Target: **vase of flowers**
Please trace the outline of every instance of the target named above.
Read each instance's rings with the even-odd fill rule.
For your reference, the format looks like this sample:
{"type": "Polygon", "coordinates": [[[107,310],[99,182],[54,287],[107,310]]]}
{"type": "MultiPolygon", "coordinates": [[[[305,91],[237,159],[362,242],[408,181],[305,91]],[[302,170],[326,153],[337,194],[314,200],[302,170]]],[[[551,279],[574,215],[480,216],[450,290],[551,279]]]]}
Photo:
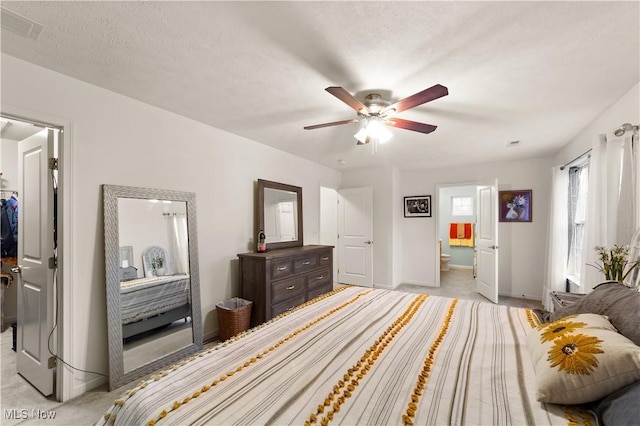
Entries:
{"type": "Polygon", "coordinates": [[[154,269],[156,277],[157,276],[163,276],[165,272],[164,265],[164,260],[162,256],[156,256],[156,257],[152,259],[152,268],[154,269]]]}
{"type": "Polygon", "coordinates": [[[624,246],[615,245],[611,248],[600,246],[596,246],[595,249],[598,253],[600,262],[594,265],[590,264],[588,265],[594,267],[604,274],[606,280],[617,281],[622,283],[633,270],[640,265],[640,260],[633,261],[629,259],[629,246],[624,246]]]}

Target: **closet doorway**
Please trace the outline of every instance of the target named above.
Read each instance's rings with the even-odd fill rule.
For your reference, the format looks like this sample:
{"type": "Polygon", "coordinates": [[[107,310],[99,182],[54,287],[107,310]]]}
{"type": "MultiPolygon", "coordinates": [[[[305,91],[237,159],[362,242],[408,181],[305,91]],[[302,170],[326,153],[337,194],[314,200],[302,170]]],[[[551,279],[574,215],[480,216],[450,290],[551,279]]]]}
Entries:
{"type": "Polygon", "coordinates": [[[54,401],[61,398],[55,382],[57,345],[56,314],[56,301],[60,288],[59,260],[58,251],[57,200],[59,177],[58,151],[62,142],[62,132],[59,128],[3,114],[0,118],[2,144],[0,148],[2,207],[2,331],[3,355],[10,355],[2,362],[3,377],[10,377],[9,383],[3,383],[3,388],[9,384],[12,388],[11,394],[3,393],[3,402],[9,402],[10,395],[25,393],[42,400],[54,401]],[[11,350],[7,351],[3,346],[11,341],[11,350]]]}

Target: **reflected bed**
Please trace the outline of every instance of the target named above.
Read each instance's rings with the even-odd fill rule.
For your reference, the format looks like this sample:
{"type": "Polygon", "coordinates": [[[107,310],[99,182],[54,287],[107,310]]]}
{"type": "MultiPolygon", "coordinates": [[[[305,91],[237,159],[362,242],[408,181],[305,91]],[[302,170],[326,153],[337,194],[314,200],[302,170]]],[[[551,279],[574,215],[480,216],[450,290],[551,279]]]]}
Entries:
{"type": "Polygon", "coordinates": [[[190,298],[190,280],[187,274],[144,278],[121,282],[121,315],[124,339],[146,331],[159,327],[190,316],[189,302],[190,298]]]}
{"type": "Polygon", "coordinates": [[[356,287],[343,287],[212,348],[169,367],[135,386],[113,405],[103,417],[104,424],[303,424],[307,423],[372,424],[562,424],[595,420],[576,407],[536,402],[535,372],[527,349],[527,334],[539,324],[535,315],[529,310],[464,300],[356,287]]]}

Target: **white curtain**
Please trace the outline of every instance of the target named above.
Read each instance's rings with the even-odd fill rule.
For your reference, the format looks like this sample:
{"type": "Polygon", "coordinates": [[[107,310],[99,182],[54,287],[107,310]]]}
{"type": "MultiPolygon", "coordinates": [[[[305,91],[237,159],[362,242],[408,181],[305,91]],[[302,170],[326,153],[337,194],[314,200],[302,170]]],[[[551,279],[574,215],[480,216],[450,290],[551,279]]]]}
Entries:
{"type": "Polygon", "coordinates": [[[585,261],[582,266],[581,279],[581,291],[587,293],[604,280],[604,276],[595,268],[591,266],[598,261],[596,246],[602,246],[609,247],[615,244],[623,245],[628,243],[635,229],[635,178],[636,168],[632,152],[632,136],[628,135],[608,140],[605,135],[600,135],[593,146],[590,164],[588,202],[583,254],[585,261]]]}
{"type": "Polygon", "coordinates": [[[169,246],[168,255],[170,258],[170,264],[173,270],[167,272],[170,274],[176,274],[187,273],[189,269],[188,256],[188,245],[187,222],[186,215],[179,213],[168,214],[167,219],[169,238],[169,246]]]}
{"type": "Polygon", "coordinates": [[[566,286],[568,247],[568,187],[569,169],[561,170],[560,166],[552,169],[552,183],[549,216],[549,224],[547,236],[547,256],[545,272],[545,278],[542,297],[544,308],[549,311],[553,311],[553,305],[549,295],[551,291],[565,291],[566,286]]]}

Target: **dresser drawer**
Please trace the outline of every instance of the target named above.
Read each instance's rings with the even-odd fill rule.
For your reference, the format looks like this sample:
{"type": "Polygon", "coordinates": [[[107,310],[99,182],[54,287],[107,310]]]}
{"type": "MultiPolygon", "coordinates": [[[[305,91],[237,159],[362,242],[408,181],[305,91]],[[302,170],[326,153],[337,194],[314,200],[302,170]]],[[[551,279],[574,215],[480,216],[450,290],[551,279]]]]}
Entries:
{"type": "Polygon", "coordinates": [[[282,259],[276,259],[271,261],[271,279],[275,280],[289,276],[292,274],[292,263],[291,258],[284,258],[282,259]]]}
{"type": "Polygon", "coordinates": [[[301,294],[304,295],[306,288],[306,284],[305,275],[271,283],[271,293],[272,297],[271,300],[272,304],[276,304],[282,301],[284,301],[301,294]]]}
{"type": "Polygon", "coordinates": [[[318,254],[309,254],[307,255],[293,258],[293,273],[302,273],[318,268],[318,254]]]}
{"type": "Polygon", "coordinates": [[[284,312],[291,310],[300,305],[306,301],[306,296],[304,292],[302,294],[291,299],[282,302],[278,304],[274,304],[271,309],[272,313],[272,318],[284,312]]]}
{"type": "Polygon", "coordinates": [[[320,286],[328,285],[332,285],[332,270],[329,268],[324,268],[313,272],[306,275],[307,285],[307,289],[310,290],[320,286]]]}
{"type": "Polygon", "coordinates": [[[318,266],[321,267],[331,266],[333,265],[332,256],[332,252],[331,250],[327,250],[320,253],[319,254],[319,262],[318,266]]]}
{"type": "Polygon", "coordinates": [[[315,287],[307,292],[307,300],[310,300],[328,292],[332,291],[334,285],[330,284],[323,284],[323,285],[315,287]]]}

